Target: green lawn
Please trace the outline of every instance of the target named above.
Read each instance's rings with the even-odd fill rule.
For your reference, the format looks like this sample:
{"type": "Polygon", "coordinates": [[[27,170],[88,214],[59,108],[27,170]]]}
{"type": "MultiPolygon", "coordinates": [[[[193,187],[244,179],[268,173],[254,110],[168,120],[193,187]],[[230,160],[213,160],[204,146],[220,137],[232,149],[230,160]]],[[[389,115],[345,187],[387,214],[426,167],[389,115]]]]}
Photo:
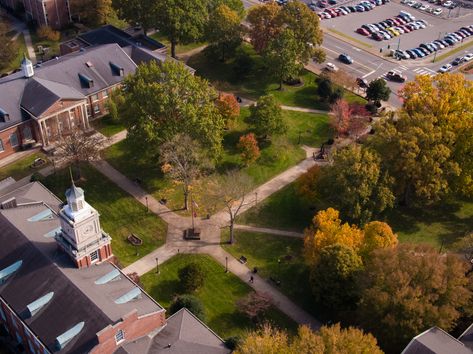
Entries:
{"type": "Polygon", "coordinates": [[[42,152],[36,152],[32,154],[27,156],[26,156],[21,159],[11,163],[5,166],[0,168],[0,180],[4,179],[10,176],[17,180],[32,174],[39,169],[31,167],[31,166],[35,159],[40,158],[44,159],[48,163],[38,168],[40,169],[45,167],[49,162],[47,158],[42,152]]]}
{"type": "MultiPolygon", "coordinates": [[[[192,43],[184,45],[177,45],[176,48],[176,55],[183,54],[189,51],[202,46],[206,44],[205,42],[194,42],[196,43],[192,43]]],[[[171,45],[169,41],[165,36],[158,32],[155,33],[149,36],[150,37],[166,46],[168,50],[168,54],[170,55],[171,51],[171,45]]]]}
{"type": "Polygon", "coordinates": [[[54,57],[59,55],[60,51],[59,46],[62,40],[63,42],[67,38],[62,38],[58,41],[53,41],[46,39],[40,39],[37,35],[35,31],[30,30],[31,37],[34,49],[37,56],[37,60],[47,60],[54,57]],[[38,50],[38,46],[43,46],[43,48],[49,48],[46,53],[42,56],[38,50]]]}
{"type": "MultiPolygon", "coordinates": [[[[267,279],[271,278],[281,280],[280,290],[297,304],[312,314],[317,315],[312,301],[311,292],[309,281],[309,271],[304,262],[303,255],[303,240],[298,238],[279,236],[274,235],[237,230],[235,233],[235,242],[232,246],[226,243],[222,247],[237,259],[244,255],[248,260],[247,264],[249,268],[257,267],[259,275],[267,279]],[[277,260],[281,261],[280,265],[277,260]]],[[[228,232],[222,234],[222,242],[228,242],[228,232]]]]}
{"type": "MultiPolygon", "coordinates": [[[[297,145],[299,132],[301,132],[301,143],[316,146],[327,140],[332,135],[328,123],[328,117],[323,115],[290,111],[284,111],[284,117],[288,126],[287,135],[273,139],[272,143],[261,147],[261,155],[257,162],[242,169],[251,176],[257,186],[301,161],[305,156],[305,152],[297,145]]],[[[132,155],[132,150],[126,146],[130,143],[125,140],[108,148],[105,153],[106,159],[116,168],[130,178],[138,178],[142,180],[144,188],[151,192],[157,199],[166,198],[171,209],[178,209],[183,207],[183,196],[181,187],[164,178],[157,161],[152,161],[132,155]]],[[[245,121],[249,114],[249,108],[242,108],[241,115],[234,128],[226,133],[224,139],[224,153],[216,167],[217,173],[223,173],[229,169],[241,167],[241,163],[239,153],[236,147],[240,136],[250,131],[245,121]]],[[[198,181],[194,187],[194,198],[200,207],[198,213],[203,215],[215,209],[206,196],[209,178],[198,181]]]]}
{"type": "MultiPolygon", "coordinates": [[[[240,49],[247,54],[251,59],[253,67],[246,78],[241,79],[241,75],[235,74],[235,60],[233,58],[223,63],[203,52],[198,53],[192,56],[187,64],[195,69],[197,74],[209,80],[214,86],[223,91],[230,91],[241,96],[256,99],[260,96],[271,93],[284,105],[295,106],[327,110],[329,108],[327,104],[319,100],[317,94],[317,82],[319,77],[312,73],[304,70],[300,77],[303,84],[296,87],[294,86],[283,85],[283,90],[278,90],[278,84],[268,79],[264,67],[263,59],[255,53],[249,44],[243,44],[240,49]]],[[[350,102],[366,102],[364,99],[345,90],[345,98],[350,102]]]]}
{"type": "MultiPolygon", "coordinates": [[[[123,191],[91,166],[87,165],[82,167],[83,180],[75,183],[84,189],[86,201],[99,211],[102,227],[112,238],[112,251],[119,259],[122,265],[126,266],[164,244],[167,230],[166,224],[159,217],[147,212],[145,207],[123,191]],[[125,239],[132,232],[143,240],[143,245],[137,250],[125,239]]],[[[68,169],[64,169],[43,179],[42,182],[61,199],[65,199],[64,195],[67,188],[69,188],[71,183],[68,169]]]]}
{"type": "MultiPolygon", "coordinates": [[[[233,274],[224,272],[224,267],[207,255],[200,255],[182,254],[174,257],[161,265],[159,275],[152,271],[142,276],[141,281],[145,290],[165,308],[169,308],[175,295],[180,293],[178,270],[192,262],[200,264],[205,271],[206,275],[205,284],[195,294],[202,302],[205,308],[206,318],[206,324],[224,339],[236,335],[241,335],[254,328],[255,324],[237,311],[236,301],[252,291],[252,289],[233,274]]],[[[277,326],[289,329],[292,333],[297,328],[296,323],[278,310],[274,308],[267,314],[266,318],[277,326]]]]}
{"type": "Polygon", "coordinates": [[[126,129],[125,128],[121,123],[114,120],[109,116],[111,115],[107,115],[105,116],[100,118],[93,121],[92,124],[94,128],[104,135],[108,137],[110,137],[126,129]]]}
{"type": "Polygon", "coordinates": [[[26,47],[23,34],[20,34],[15,41],[17,44],[18,49],[16,57],[11,60],[10,62],[3,65],[0,64],[0,74],[7,73],[8,73],[17,69],[20,69],[22,60],[25,53],[28,56],[26,47]]]}

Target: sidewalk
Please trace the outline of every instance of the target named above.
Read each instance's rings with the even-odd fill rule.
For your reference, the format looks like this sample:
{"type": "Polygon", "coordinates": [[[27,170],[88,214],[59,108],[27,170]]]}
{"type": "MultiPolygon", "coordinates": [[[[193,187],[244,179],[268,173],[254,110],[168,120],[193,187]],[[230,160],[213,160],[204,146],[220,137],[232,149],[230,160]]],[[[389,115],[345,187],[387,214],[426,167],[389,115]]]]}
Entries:
{"type": "Polygon", "coordinates": [[[296,232],[268,228],[256,227],[247,225],[235,224],[234,227],[235,229],[244,231],[262,233],[274,235],[276,235],[288,237],[303,238],[305,234],[296,232]]]}

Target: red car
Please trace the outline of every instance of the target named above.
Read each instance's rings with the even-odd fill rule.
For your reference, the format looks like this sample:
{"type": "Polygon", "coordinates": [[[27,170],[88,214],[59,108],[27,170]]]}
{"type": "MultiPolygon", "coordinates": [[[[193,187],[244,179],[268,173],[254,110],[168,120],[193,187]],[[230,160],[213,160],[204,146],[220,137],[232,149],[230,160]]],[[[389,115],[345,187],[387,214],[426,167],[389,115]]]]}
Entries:
{"type": "Polygon", "coordinates": [[[360,27],[360,28],[357,29],[356,32],[362,35],[367,36],[369,35],[369,32],[365,29],[360,27]]]}

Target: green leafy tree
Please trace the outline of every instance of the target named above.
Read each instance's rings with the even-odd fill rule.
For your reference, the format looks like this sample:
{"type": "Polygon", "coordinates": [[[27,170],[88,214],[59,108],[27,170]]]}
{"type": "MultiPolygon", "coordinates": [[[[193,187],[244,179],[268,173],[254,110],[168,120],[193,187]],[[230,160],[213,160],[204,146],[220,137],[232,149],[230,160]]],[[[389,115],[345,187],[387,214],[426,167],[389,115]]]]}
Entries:
{"type": "Polygon", "coordinates": [[[15,58],[18,53],[18,47],[16,41],[11,41],[7,34],[9,30],[5,22],[0,21],[0,43],[2,43],[2,48],[0,51],[0,68],[4,68],[8,66],[13,59],[15,58]]]}
{"type": "Polygon", "coordinates": [[[318,83],[317,88],[317,94],[319,98],[323,101],[331,104],[335,102],[343,97],[343,90],[339,87],[335,86],[330,79],[326,77],[322,77],[318,83]]]}
{"type": "Polygon", "coordinates": [[[185,293],[190,293],[194,292],[204,285],[205,279],[205,272],[201,265],[197,263],[190,263],[179,270],[178,273],[179,278],[182,289],[185,293]]]}
{"type": "Polygon", "coordinates": [[[206,321],[205,311],[204,307],[201,301],[195,296],[189,294],[179,295],[179,296],[175,297],[169,309],[169,314],[171,315],[177,312],[183,308],[186,308],[202,321],[206,321]]]}
{"type": "Polygon", "coordinates": [[[355,309],[359,294],[359,288],[357,285],[357,273],[362,270],[362,260],[352,248],[341,244],[335,244],[326,247],[321,250],[317,264],[310,267],[310,278],[312,291],[316,302],[334,316],[340,315],[342,312],[355,309]]]}
{"type": "MultiPolygon", "coordinates": [[[[393,207],[395,199],[392,189],[394,180],[383,171],[380,156],[375,152],[359,145],[353,144],[348,147],[336,151],[333,155],[333,164],[323,168],[319,174],[312,177],[316,178],[315,189],[315,199],[322,199],[339,210],[347,217],[362,224],[367,222],[387,209],[393,207]]],[[[312,181],[307,181],[312,186],[312,181]]]]}
{"type": "Polygon", "coordinates": [[[207,25],[206,36],[209,43],[217,49],[221,54],[221,61],[225,61],[226,55],[227,54],[235,49],[242,41],[242,28],[240,22],[240,18],[237,12],[229,8],[228,6],[222,4],[211,11],[209,20],[207,25]]]}
{"type": "Polygon", "coordinates": [[[243,19],[245,16],[245,10],[243,2],[240,0],[210,0],[210,11],[220,6],[220,5],[224,5],[226,6],[237,13],[240,19],[243,19]]]}
{"type": "Polygon", "coordinates": [[[281,27],[278,15],[282,9],[274,2],[270,2],[268,3],[250,8],[247,19],[250,25],[249,35],[252,45],[257,53],[262,54],[268,45],[270,41],[274,39],[280,31],[281,27]]]}
{"type": "Polygon", "coordinates": [[[302,63],[299,60],[299,52],[298,54],[299,46],[291,29],[285,29],[270,41],[264,52],[264,59],[270,74],[279,84],[279,90],[281,90],[283,82],[299,75],[303,67],[302,63]]]}
{"type": "Polygon", "coordinates": [[[171,56],[176,59],[176,44],[188,44],[199,40],[203,38],[205,29],[209,15],[209,2],[206,0],[161,0],[156,3],[155,25],[159,32],[166,36],[171,44],[171,56]]]}
{"type": "Polygon", "coordinates": [[[414,336],[433,326],[437,326],[447,331],[451,330],[455,325],[461,314],[460,309],[471,301],[470,280],[465,276],[466,264],[454,254],[439,254],[437,250],[425,245],[414,245],[402,244],[397,247],[381,249],[373,253],[365,263],[365,270],[361,275],[360,282],[363,287],[359,304],[357,318],[364,329],[369,330],[379,339],[382,346],[391,352],[400,352],[414,336]]]}
{"type": "MultiPolygon", "coordinates": [[[[155,23],[156,9],[156,2],[149,0],[112,0],[112,5],[117,13],[118,17],[130,23],[134,23],[141,25],[145,33],[150,29],[154,27],[155,23]]],[[[75,0],[80,4],[82,3],[82,0],[75,0]]]]}
{"type": "Polygon", "coordinates": [[[264,137],[281,134],[286,130],[286,125],[284,121],[281,107],[273,95],[266,95],[259,98],[256,105],[252,105],[250,108],[250,121],[254,128],[257,136],[264,137]]]}
{"type": "Polygon", "coordinates": [[[366,91],[366,96],[368,100],[373,101],[378,104],[382,101],[386,101],[388,100],[391,93],[391,89],[387,86],[386,80],[380,78],[375,80],[371,81],[366,91]]]}
{"type": "Polygon", "coordinates": [[[119,108],[120,118],[128,130],[127,138],[135,150],[141,154],[154,158],[158,155],[160,145],[179,133],[186,134],[207,148],[212,157],[218,155],[221,150],[222,136],[224,125],[224,121],[215,104],[217,93],[206,81],[194,75],[180,62],[170,60],[159,64],[152,62],[146,65],[140,65],[134,75],[126,78],[124,82],[125,91],[123,89],[124,102],[119,108]]]}

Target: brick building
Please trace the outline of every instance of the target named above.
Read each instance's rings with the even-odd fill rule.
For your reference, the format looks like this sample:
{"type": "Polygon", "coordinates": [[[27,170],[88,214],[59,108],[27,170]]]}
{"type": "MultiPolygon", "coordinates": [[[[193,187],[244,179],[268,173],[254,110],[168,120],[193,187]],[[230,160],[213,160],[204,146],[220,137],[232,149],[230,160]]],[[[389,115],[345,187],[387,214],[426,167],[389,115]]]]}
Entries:
{"type": "Polygon", "coordinates": [[[0,0],[0,5],[12,11],[17,10],[23,6],[27,21],[32,21],[39,26],[43,25],[47,25],[55,29],[59,29],[65,26],[71,22],[71,15],[69,3],[69,0],[0,0]]]}
{"type": "Polygon", "coordinates": [[[63,203],[39,182],[23,184],[16,183],[0,189],[0,317],[0,341],[8,337],[19,353],[44,354],[54,353],[67,354],[77,353],[110,354],[114,353],[145,354],[173,353],[186,354],[222,354],[229,353],[220,338],[188,311],[180,311],[166,320],[164,309],[133,281],[107,260],[111,255],[111,238],[100,227],[99,216],[95,209],[85,201],[84,191],[73,185],[66,193],[67,202],[63,203]]]}
{"type": "Polygon", "coordinates": [[[90,121],[102,117],[106,112],[106,101],[111,91],[122,83],[126,76],[135,72],[137,65],[151,61],[161,62],[168,59],[162,51],[163,46],[149,38],[144,42],[112,26],[107,26],[84,34],[62,46],[67,54],[34,67],[28,59],[24,58],[21,71],[0,79],[0,160],[16,151],[40,144],[46,150],[54,146],[54,142],[59,136],[69,134],[76,126],[86,130],[90,129],[90,121]]]}

